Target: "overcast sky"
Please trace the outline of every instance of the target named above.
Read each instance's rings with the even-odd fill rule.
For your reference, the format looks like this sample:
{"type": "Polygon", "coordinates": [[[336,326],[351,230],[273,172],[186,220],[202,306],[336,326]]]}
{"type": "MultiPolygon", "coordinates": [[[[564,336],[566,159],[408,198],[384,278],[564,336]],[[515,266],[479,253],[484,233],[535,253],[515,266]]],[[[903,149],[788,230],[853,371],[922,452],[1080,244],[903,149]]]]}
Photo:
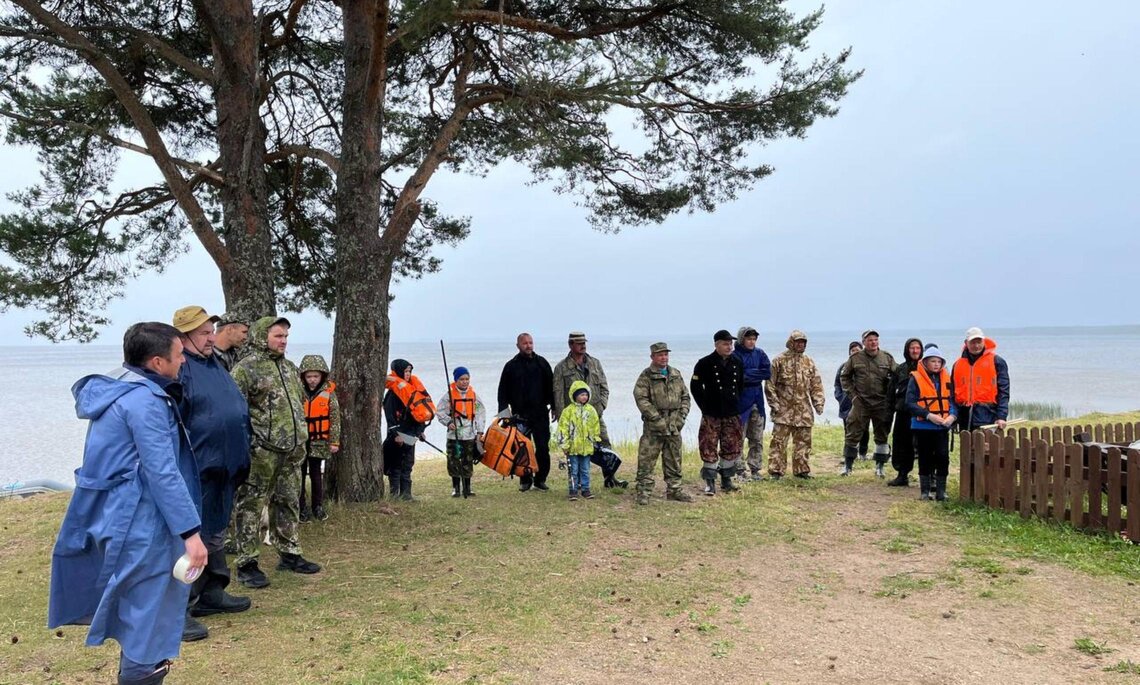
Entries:
{"type": "MultiPolygon", "coordinates": [[[[766,330],[857,331],[870,326],[898,329],[1118,324],[1140,323],[1132,299],[1140,283],[1135,262],[1140,242],[1140,86],[1135,70],[1140,61],[1140,1],[934,2],[831,2],[812,47],[832,53],[853,45],[852,65],[867,71],[843,101],[838,117],[816,123],[805,140],[779,141],[757,152],[757,159],[774,165],[776,173],[713,214],[680,215],[659,226],[629,227],[616,236],[593,232],[571,197],[555,195],[549,187],[527,185],[527,170],[506,164],[485,178],[437,176],[426,192],[446,211],[472,217],[472,236],[457,248],[442,249],[443,272],[398,285],[391,315],[394,340],[480,340],[511,336],[523,328],[546,336],[580,328],[596,336],[704,333],[748,321],[766,330]]],[[[141,279],[111,309],[112,325],[101,342],[115,343],[126,325],[144,319],[168,320],[176,307],[195,302],[214,312],[224,307],[217,272],[197,245],[162,274],[141,279]]],[[[32,153],[3,147],[0,191],[15,191],[36,178],[32,153]]],[[[332,323],[315,312],[294,317],[294,341],[321,342],[331,339],[332,323]]],[[[34,315],[10,310],[0,318],[0,344],[27,344],[21,329],[34,315]]],[[[150,178],[149,160],[133,159],[124,178],[150,178]]],[[[815,3],[792,3],[803,12],[815,3]]]]}

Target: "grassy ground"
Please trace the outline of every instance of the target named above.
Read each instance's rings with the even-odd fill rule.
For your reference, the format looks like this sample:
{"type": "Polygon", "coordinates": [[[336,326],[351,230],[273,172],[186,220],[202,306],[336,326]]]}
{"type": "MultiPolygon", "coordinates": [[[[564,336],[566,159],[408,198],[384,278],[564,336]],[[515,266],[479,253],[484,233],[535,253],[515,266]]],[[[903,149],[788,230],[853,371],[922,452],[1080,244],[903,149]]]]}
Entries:
{"type": "MultiPolygon", "coordinates": [[[[170,682],[390,683],[449,682],[587,682],[571,673],[545,677],[550,652],[570,653],[611,645],[625,653],[645,647],[654,659],[680,658],[690,651],[715,659],[743,658],[740,643],[766,618],[760,589],[769,573],[793,576],[809,564],[811,576],[780,599],[810,606],[849,594],[859,603],[905,602],[915,594],[965,591],[976,600],[1035,602],[1022,580],[1046,564],[1087,577],[1140,578],[1140,550],[1126,542],[960,504],[936,506],[916,501],[916,493],[881,487],[864,461],[850,480],[835,476],[842,439],[839,427],[824,427],[815,432],[814,480],[751,484],[740,495],[709,497],[690,505],[654,499],[649,507],[634,506],[632,492],[602,491],[594,501],[566,502],[563,474],[553,474],[551,493],[518,493],[515,484],[478,469],[473,500],[453,499],[442,461],[416,465],[417,503],[396,503],[397,516],[381,515],[375,505],[332,506],[330,520],[302,527],[305,555],[324,564],[326,572],[308,577],[272,572],[276,554],[263,555],[273,586],[252,594],[254,610],[237,615],[206,618],[212,637],[185,647],[170,682]],[[879,564],[866,594],[820,558],[830,554],[854,564],[869,558],[879,564]],[[938,549],[930,569],[918,571],[896,563],[938,549]]],[[[50,550],[68,498],[65,494],[0,504],[0,683],[112,681],[118,649],[83,647],[84,628],[44,629],[50,550]]],[[[1067,644],[1113,644],[1114,650],[1124,638],[1115,634],[1062,636],[1067,644]]],[[[1140,648],[1112,655],[1120,678],[1128,678],[1140,648]]],[[[699,460],[687,453],[685,479],[695,490],[699,460]]],[[[630,478],[636,461],[633,446],[625,445],[623,473],[630,478]]],[[[1112,416],[1113,421],[1140,419],[1133,414],[1112,416]]]]}

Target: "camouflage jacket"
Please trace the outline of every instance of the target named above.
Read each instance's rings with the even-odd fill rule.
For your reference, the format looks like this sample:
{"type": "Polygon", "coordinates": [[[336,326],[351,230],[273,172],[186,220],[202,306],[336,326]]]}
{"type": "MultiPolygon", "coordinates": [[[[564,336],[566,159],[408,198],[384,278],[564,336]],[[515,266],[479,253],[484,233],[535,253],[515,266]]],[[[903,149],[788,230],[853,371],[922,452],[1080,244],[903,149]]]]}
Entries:
{"type": "Polygon", "coordinates": [[[766,393],[773,422],[796,427],[811,427],[814,423],[814,414],[822,413],[825,400],[823,384],[817,368],[813,360],[805,354],[792,350],[793,340],[806,338],[801,331],[793,331],[786,344],[787,350],[776,357],[772,362],[771,377],[766,383],[766,393]]]}
{"type": "Polygon", "coordinates": [[[307,445],[309,457],[326,459],[332,456],[331,446],[335,445],[339,446],[341,423],[340,409],[336,394],[336,385],[329,378],[329,369],[322,355],[307,355],[302,358],[298,371],[302,376],[309,371],[316,371],[323,375],[315,390],[310,391],[302,377],[302,388],[304,395],[304,405],[308,427],[308,436],[307,445]],[[322,395],[327,398],[328,413],[326,417],[313,415],[314,408],[322,395]],[[322,428],[322,423],[327,422],[327,439],[314,437],[314,433],[322,428]]]}
{"type": "Polygon", "coordinates": [[[221,364],[228,372],[232,372],[238,361],[247,356],[248,350],[248,345],[230,347],[228,350],[221,350],[215,347],[213,353],[221,364]]]}
{"type": "Polygon", "coordinates": [[[278,452],[292,452],[307,442],[308,428],[303,409],[303,390],[297,366],[282,355],[271,352],[267,344],[268,329],[277,317],[263,317],[251,326],[248,345],[250,352],[232,370],[232,376],[248,403],[254,446],[278,452]]]}
{"type": "Polygon", "coordinates": [[[569,354],[553,368],[553,387],[554,409],[559,417],[568,403],[568,392],[574,381],[582,381],[589,385],[591,392],[589,404],[601,415],[608,404],[609,393],[608,382],[600,361],[586,353],[584,368],[579,367],[569,354]]]}
{"type": "Polygon", "coordinates": [[[635,383],[633,394],[634,400],[643,420],[643,429],[646,433],[669,435],[679,435],[690,410],[691,397],[681,373],[674,367],[668,366],[664,373],[650,366],[643,370],[635,383]]]}
{"type": "Polygon", "coordinates": [[[889,400],[888,393],[892,375],[897,366],[892,356],[881,348],[876,355],[872,356],[863,351],[850,356],[841,373],[841,384],[844,393],[854,401],[862,401],[865,405],[887,407],[889,400]]]}

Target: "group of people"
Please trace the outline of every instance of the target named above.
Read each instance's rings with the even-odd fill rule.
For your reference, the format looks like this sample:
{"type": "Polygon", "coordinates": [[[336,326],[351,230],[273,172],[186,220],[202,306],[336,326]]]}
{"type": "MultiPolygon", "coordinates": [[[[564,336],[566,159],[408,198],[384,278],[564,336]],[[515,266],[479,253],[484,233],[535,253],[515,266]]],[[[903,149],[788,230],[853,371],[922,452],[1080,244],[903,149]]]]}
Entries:
{"type": "Polygon", "coordinates": [[[90,421],[82,464],[76,472],[76,486],[53,551],[48,623],[52,627],[67,624],[90,625],[86,644],[97,645],[112,637],[120,646],[119,684],[152,685],[163,681],[181,642],[206,638],[209,631],[197,618],[249,610],[251,599],[227,593],[231,578],[226,556],[227,537],[236,554],[237,578],[247,588],[264,588],[270,581],[259,566],[263,512],[268,510],[270,539],[279,555],[277,571],[314,574],[322,567],[303,557],[297,529],[304,515],[323,519],[322,461],[339,450],[339,409],[326,362],[319,355],[305,356],[299,368],[285,356],[291,323],[285,317],[269,316],[252,321],[238,313],[214,316],[198,305],[177,309],[170,324],[154,322],[134,324],[124,334],[122,367],[111,372],[83,377],[72,388],[79,417],[90,421]],[[302,471],[309,475],[312,508],[308,506],[302,484],[302,471]],[[181,556],[184,584],[171,576],[181,556]]]}
{"type": "MultiPolygon", "coordinates": [[[[172,324],[139,323],[125,331],[123,367],[107,374],[86,376],[73,386],[78,416],[90,421],[83,461],[53,555],[48,624],[90,624],[87,644],[101,644],[108,636],[121,643],[120,684],[160,684],[182,640],[203,639],[209,630],[195,618],[250,609],[250,598],[230,595],[226,548],[236,554],[237,579],[249,589],[271,584],[259,565],[263,514],[268,513],[269,539],[279,554],[278,571],[314,574],[322,567],[303,557],[297,530],[303,521],[328,518],[323,505],[323,464],[339,451],[340,411],[328,365],[320,355],[306,355],[298,367],[285,356],[291,323],[284,317],[213,316],[197,305],[175,311],[172,324]],[[190,585],[174,581],[170,570],[184,556],[190,585]],[[155,629],[181,617],[182,633],[155,629]]],[[[700,411],[698,446],[704,495],[739,490],[739,480],[764,481],[764,433],[771,418],[767,478],[784,478],[790,444],[793,477],[809,479],[813,421],[825,409],[823,385],[803,331],[793,329],[775,360],[759,347],[757,329],[744,325],[735,335],[724,329],[713,334],[713,351],[696,362],[688,383],[671,361],[667,342],[649,345],[649,363],[634,382],[633,397],[643,422],[638,447],[636,504],[650,504],[657,462],[661,460],[666,500],[694,501],[682,485],[682,431],[694,402],[700,411]]],[[[950,429],[1006,424],[1009,406],[1009,368],[981,329],[971,328],[951,369],[939,348],[912,337],[904,344],[902,364],[880,348],[878,332],[866,330],[836,374],[835,393],[845,425],[843,476],[851,473],[856,458],[866,457],[872,432],[877,476],[890,458],[898,474],[888,485],[906,487],[917,456],[922,499],[945,499],[950,429]]],[[[523,332],[516,337],[517,354],[504,365],[498,385],[497,411],[532,439],[535,466],[520,477],[520,491],[549,491],[552,434],[569,470],[568,498],[592,499],[591,463],[600,463],[605,487],[626,487],[616,474],[621,459],[597,459],[609,442],[604,416],[611,392],[601,361],[588,354],[586,334],[574,331],[567,336],[568,354],[553,367],[534,351],[533,336],[523,332]]],[[[395,359],[385,383],[383,465],[391,497],[411,501],[415,448],[429,422],[440,419],[447,427],[446,457],[454,497],[473,498],[471,480],[487,426],[486,409],[465,367],[455,367],[446,395],[437,406],[407,360],[395,359]]]]}

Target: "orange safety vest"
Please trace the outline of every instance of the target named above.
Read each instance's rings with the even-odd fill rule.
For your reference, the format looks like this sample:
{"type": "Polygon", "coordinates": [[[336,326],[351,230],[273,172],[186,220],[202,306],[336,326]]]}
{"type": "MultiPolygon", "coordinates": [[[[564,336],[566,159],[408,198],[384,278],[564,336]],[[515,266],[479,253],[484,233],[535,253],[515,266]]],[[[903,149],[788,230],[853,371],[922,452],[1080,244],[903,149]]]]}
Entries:
{"type": "Polygon", "coordinates": [[[456,383],[452,382],[449,387],[449,397],[452,415],[458,417],[463,417],[470,423],[474,422],[476,410],[476,394],[472,386],[468,386],[467,395],[461,397],[461,392],[457,387],[456,383]]]}
{"type": "Polygon", "coordinates": [[[308,425],[309,440],[326,441],[330,440],[331,423],[330,402],[332,394],[335,390],[335,383],[329,380],[321,392],[311,398],[306,397],[304,401],[304,410],[308,425]]]}
{"type": "Polygon", "coordinates": [[[977,404],[997,404],[998,392],[995,348],[996,344],[986,338],[984,352],[972,365],[967,358],[959,358],[953,366],[954,398],[957,405],[968,407],[977,404]]]}
{"type": "MultiPolygon", "coordinates": [[[[919,392],[918,405],[929,412],[943,417],[950,416],[950,384],[951,376],[944,367],[939,371],[940,385],[936,386],[926,370],[922,368],[917,369],[910,374],[915,381],[919,392]]],[[[926,418],[916,417],[920,421],[926,421],[926,418]]]]}
{"type": "Polygon", "coordinates": [[[425,424],[431,421],[435,415],[435,405],[425,387],[416,375],[412,375],[410,380],[406,381],[390,372],[386,378],[385,385],[387,390],[394,393],[408,409],[412,417],[416,422],[425,424]]]}

